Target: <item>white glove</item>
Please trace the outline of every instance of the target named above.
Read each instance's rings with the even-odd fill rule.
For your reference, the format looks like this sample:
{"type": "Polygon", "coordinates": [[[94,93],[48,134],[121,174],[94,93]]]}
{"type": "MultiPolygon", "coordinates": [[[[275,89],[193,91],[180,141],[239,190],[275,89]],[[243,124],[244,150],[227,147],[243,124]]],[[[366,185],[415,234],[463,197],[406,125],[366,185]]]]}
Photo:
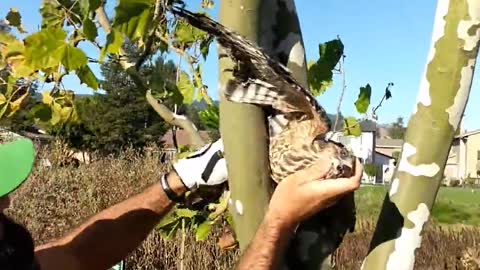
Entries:
{"type": "Polygon", "coordinates": [[[211,186],[220,184],[226,181],[228,176],[226,162],[224,156],[223,141],[220,139],[213,143],[208,144],[204,146],[197,151],[185,158],[179,160],[173,164],[175,170],[185,185],[190,190],[195,189],[203,185],[211,186]]]}

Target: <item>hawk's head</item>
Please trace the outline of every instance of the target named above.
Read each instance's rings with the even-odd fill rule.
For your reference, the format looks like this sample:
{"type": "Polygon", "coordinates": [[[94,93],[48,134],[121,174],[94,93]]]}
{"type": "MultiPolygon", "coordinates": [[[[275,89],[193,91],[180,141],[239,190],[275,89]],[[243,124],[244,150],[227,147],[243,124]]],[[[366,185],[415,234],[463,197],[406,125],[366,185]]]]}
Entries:
{"type": "Polygon", "coordinates": [[[356,157],[342,144],[338,142],[331,140],[320,139],[316,141],[321,144],[322,150],[327,156],[331,157],[331,167],[326,177],[331,178],[348,177],[352,176],[355,170],[354,166],[356,157]]]}

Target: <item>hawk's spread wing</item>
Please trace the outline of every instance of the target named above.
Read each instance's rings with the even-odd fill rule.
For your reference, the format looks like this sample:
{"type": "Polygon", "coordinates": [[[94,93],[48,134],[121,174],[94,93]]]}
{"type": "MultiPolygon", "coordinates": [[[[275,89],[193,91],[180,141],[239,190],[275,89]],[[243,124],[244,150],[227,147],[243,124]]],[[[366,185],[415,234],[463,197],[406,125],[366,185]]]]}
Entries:
{"type": "Polygon", "coordinates": [[[202,14],[196,14],[179,7],[173,7],[171,12],[185,19],[189,24],[206,32],[214,36],[220,45],[225,48],[230,56],[236,60],[238,64],[235,79],[239,80],[242,87],[230,87],[225,94],[228,99],[232,101],[265,105],[270,105],[275,109],[284,113],[288,113],[295,112],[305,114],[310,118],[314,113],[319,115],[321,120],[326,123],[329,130],[330,122],[325,111],[317,102],[314,96],[306,89],[301,86],[293,77],[290,71],[284,66],[273,59],[259,47],[243,37],[217,22],[202,14]]]}

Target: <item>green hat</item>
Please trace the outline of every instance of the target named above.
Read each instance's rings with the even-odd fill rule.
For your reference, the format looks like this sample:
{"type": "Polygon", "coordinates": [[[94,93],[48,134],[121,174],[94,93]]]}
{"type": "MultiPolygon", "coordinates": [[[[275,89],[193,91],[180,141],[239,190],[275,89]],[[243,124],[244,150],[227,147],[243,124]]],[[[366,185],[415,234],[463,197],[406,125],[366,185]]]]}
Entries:
{"type": "MultiPolygon", "coordinates": [[[[28,177],[32,170],[35,158],[35,149],[33,143],[30,139],[19,136],[8,142],[0,144],[0,197],[1,197],[10,193],[19,187],[28,177]]],[[[1,137],[0,142],[2,142],[1,137]]]]}

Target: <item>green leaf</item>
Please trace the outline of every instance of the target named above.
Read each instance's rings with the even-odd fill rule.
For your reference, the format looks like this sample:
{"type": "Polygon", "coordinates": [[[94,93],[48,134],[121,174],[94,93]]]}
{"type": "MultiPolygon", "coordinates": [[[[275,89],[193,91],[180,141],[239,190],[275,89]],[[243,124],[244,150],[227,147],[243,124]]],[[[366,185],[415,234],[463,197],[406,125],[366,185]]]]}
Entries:
{"type": "Polygon", "coordinates": [[[4,102],[5,104],[7,100],[5,96],[1,93],[0,94],[0,105],[4,104],[4,102]]]}
{"type": "Polygon", "coordinates": [[[181,222],[177,221],[173,223],[172,224],[160,229],[160,233],[162,237],[166,240],[172,239],[170,238],[175,235],[175,233],[179,228],[180,223],[181,222]]]}
{"type": "Polygon", "coordinates": [[[353,136],[357,137],[361,135],[361,128],[359,122],[353,117],[346,117],[348,118],[344,118],[344,134],[348,136],[353,136]]]}
{"type": "Polygon", "coordinates": [[[16,8],[11,8],[6,17],[6,19],[9,25],[16,27],[20,33],[24,33],[26,32],[23,28],[21,21],[21,15],[16,8]]]}
{"type": "Polygon", "coordinates": [[[175,210],[175,214],[180,217],[188,218],[192,218],[198,214],[198,212],[193,210],[180,208],[175,210]]]}
{"type": "Polygon", "coordinates": [[[97,36],[98,35],[97,28],[93,21],[88,18],[85,18],[83,21],[83,32],[86,38],[91,41],[95,41],[95,39],[97,36]]]}
{"type": "Polygon", "coordinates": [[[88,65],[86,65],[76,70],[76,73],[82,83],[84,83],[91,88],[95,90],[97,90],[99,86],[98,83],[98,81],[96,77],[88,65]]]}
{"type": "Polygon", "coordinates": [[[202,42],[200,44],[200,51],[205,61],[209,51],[209,47],[214,38],[212,37],[214,36],[210,36],[206,39],[202,40],[202,42]]]}
{"type": "Polygon", "coordinates": [[[371,87],[368,83],[365,87],[360,87],[360,92],[358,96],[357,100],[355,103],[356,108],[358,113],[366,113],[367,110],[370,104],[371,94],[371,87]]]}
{"type": "Polygon", "coordinates": [[[161,228],[170,225],[179,220],[179,217],[175,215],[175,211],[173,210],[171,211],[161,219],[157,226],[157,228],[161,228]]]}
{"type": "Polygon", "coordinates": [[[16,27],[21,26],[21,16],[17,9],[13,8],[10,8],[9,12],[7,13],[6,20],[7,20],[9,25],[14,26],[16,27]]]}
{"type": "Polygon", "coordinates": [[[317,96],[323,93],[327,88],[333,84],[333,70],[343,55],[344,46],[340,39],[335,39],[330,41],[323,43],[319,45],[319,52],[320,58],[317,62],[309,63],[307,74],[307,77],[310,88],[313,94],[317,96]]]}
{"type": "Polygon", "coordinates": [[[186,104],[190,104],[193,102],[194,94],[194,86],[190,80],[190,79],[187,73],[182,71],[180,74],[178,84],[177,82],[177,87],[180,93],[182,94],[183,98],[183,103],[186,104]]]}
{"type": "Polygon", "coordinates": [[[75,70],[84,66],[87,64],[87,58],[83,51],[77,48],[70,45],[66,45],[64,48],[64,54],[62,58],[62,63],[67,71],[74,70],[75,70]]]}
{"type": "Polygon", "coordinates": [[[131,40],[136,40],[139,38],[143,37],[146,32],[149,28],[152,21],[153,14],[154,8],[154,1],[148,0],[119,0],[118,4],[115,9],[115,16],[113,22],[112,27],[123,33],[131,40]]]}
{"type": "Polygon", "coordinates": [[[391,81],[389,84],[388,82],[388,84],[385,91],[385,96],[386,100],[390,99],[392,96],[390,88],[391,87],[394,85],[391,81]]]}
{"type": "Polygon", "coordinates": [[[183,44],[183,45],[188,47],[189,46],[195,42],[199,40],[206,39],[207,35],[207,33],[192,26],[191,25],[181,21],[179,21],[176,26],[174,33],[176,37],[176,41],[183,44]]]}
{"type": "Polygon", "coordinates": [[[123,34],[118,31],[114,29],[112,29],[112,30],[107,36],[106,44],[105,45],[102,49],[100,53],[100,61],[103,61],[104,58],[106,53],[113,54],[117,54],[119,51],[123,43],[123,34]]]}
{"type": "Polygon", "coordinates": [[[32,108],[29,114],[42,122],[47,122],[52,116],[52,112],[51,107],[45,104],[39,104],[32,108]]]}
{"type": "Polygon", "coordinates": [[[211,229],[211,224],[209,220],[205,221],[199,225],[196,231],[196,241],[202,241],[206,239],[211,229]]]}
{"type": "Polygon", "coordinates": [[[386,100],[387,100],[392,97],[391,91],[388,89],[386,89],[386,94],[385,92],[386,100]]]}
{"type": "Polygon", "coordinates": [[[208,128],[213,129],[219,129],[219,117],[220,119],[219,112],[219,107],[214,105],[208,107],[204,110],[199,112],[198,114],[200,119],[204,125],[208,128]]]}
{"type": "Polygon", "coordinates": [[[42,18],[41,29],[50,28],[61,28],[64,23],[66,18],[65,16],[65,12],[62,8],[61,4],[56,0],[42,0],[42,5],[41,3],[40,11],[42,18]]]}
{"type": "Polygon", "coordinates": [[[226,220],[230,227],[233,228],[234,228],[234,222],[233,215],[228,211],[227,210],[226,216],[226,220]]]}
{"type": "Polygon", "coordinates": [[[89,13],[92,12],[94,12],[97,8],[101,6],[102,2],[102,0],[80,0],[79,4],[84,17],[87,18],[89,13]]]}
{"type": "Polygon", "coordinates": [[[65,44],[66,33],[64,30],[56,28],[47,28],[49,29],[44,29],[25,38],[25,62],[35,70],[45,70],[49,68],[56,67],[59,65],[64,55],[66,43],[65,44]]]}

